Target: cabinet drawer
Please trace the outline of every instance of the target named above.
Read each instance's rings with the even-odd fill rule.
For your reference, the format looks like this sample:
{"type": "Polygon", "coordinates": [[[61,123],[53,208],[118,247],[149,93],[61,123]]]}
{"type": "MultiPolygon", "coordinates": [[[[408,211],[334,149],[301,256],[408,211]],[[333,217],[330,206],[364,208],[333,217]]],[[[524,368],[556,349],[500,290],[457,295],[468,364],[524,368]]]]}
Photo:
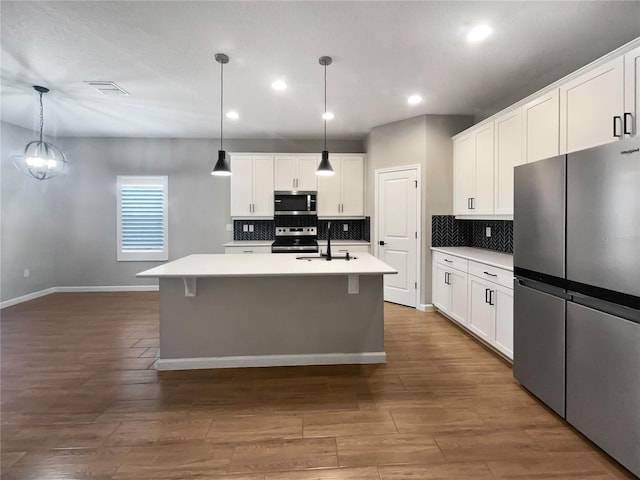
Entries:
{"type": "Polygon", "coordinates": [[[469,274],[498,284],[508,288],[513,289],[513,272],[473,261],[469,261],[469,274]]]}
{"type": "Polygon", "coordinates": [[[246,254],[271,253],[271,246],[226,246],[225,249],[225,254],[246,254]]]}
{"type": "Polygon", "coordinates": [[[466,259],[451,255],[440,252],[434,251],[433,254],[433,260],[437,263],[464,272],[468,272],[468,267],[469,261],[466,259]]]}

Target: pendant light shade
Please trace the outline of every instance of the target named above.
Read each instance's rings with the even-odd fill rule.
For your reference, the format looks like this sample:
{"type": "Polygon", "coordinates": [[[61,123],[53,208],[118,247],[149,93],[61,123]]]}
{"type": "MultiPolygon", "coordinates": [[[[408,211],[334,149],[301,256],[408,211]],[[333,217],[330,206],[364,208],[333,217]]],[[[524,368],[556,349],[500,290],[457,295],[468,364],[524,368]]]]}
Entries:
{"type": "Polygon", "coordinates": [[[215,55],[215,61],[221,64],[221,83],[220,106],[220,149],[218,152],[218,159],[211,173],[213,176],[229,176],[232,174],[226,152],[223,148],[223,121],[224,117],[223,112],[223,94],[224,90],[223,81],[223,72],[224,64],[229,63],[229,56],[219,53],[215,55]]]}
{"type": "Polygon", "coordinates": [[[26,175],[30,176],[39,180],[44,180],[52,178],[60,174],[65,169],[67,162],[65,155],[59,148],[54,145],[43,140],[43,126],[44,122],[43,109],[43,94],[49,92],[49,89],[41,86],[33,86],[34,90],[39,93],[40,101],[40,123],[39,140],[32,141],[27,144],[21,154],[13,156],[12,160],[17,169],[26,175]]]}
{"type": "Polygon", "coordinates": [[[324,148],[322,152],[322,156],[321,161],[315,173],[319,176],[329,176],[334,175],[334,171],[329,160],[329,153],[326,146],[326,125],[327,121],[326,94],[326,88],[327,84],[326,77],[326,67],[332,63],[332,58],[327,56],[321,56],[319,62],[324,68],[324,110],[323,114],[324,126],[324,148]]]}

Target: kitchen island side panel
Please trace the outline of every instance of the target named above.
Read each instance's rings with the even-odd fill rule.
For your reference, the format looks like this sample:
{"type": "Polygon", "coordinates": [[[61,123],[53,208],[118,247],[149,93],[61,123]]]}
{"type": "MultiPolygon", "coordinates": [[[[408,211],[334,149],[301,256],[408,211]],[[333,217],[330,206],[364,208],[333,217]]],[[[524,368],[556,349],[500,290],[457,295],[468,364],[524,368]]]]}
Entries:
{"type": "Polygon", "coordinates": [[[347,275],[324,276],[248,277],[220,277],[198,278],[196,297],[186,297],[182,278],[160,278],[160,359],[244,356],[384,352],[383,286],[382,275],[360,275],[359,294],[347,294],[347,275]]]}

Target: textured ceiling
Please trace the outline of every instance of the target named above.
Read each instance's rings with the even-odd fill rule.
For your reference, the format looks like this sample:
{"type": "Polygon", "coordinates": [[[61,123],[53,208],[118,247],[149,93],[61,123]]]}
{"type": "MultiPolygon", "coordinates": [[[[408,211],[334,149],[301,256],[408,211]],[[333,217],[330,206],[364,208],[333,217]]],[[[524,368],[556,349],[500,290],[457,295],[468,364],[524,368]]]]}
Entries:
{"type": "Polygon", "coordinates": [[[640,35],[640,2],[557,1],[543,2],[516,1],[368,2],[243,2],[131,1],[37,2],[4,0],[0,3],[2,58],[0,75],[2,120],[28,128],[37,128],[37,97],[30,85],[41,84],[53,90],[45,99],[45,130],[54,136],[218,137],[220,71],[212,56],[217,52],[227,53],[232,60],[225,68],[225,107],[239,112],[240,120],[225,120],[225,136],[237,138],[317,138],[322,136],[323,70],[317,59],[324,54],[335,58],[328,70],[328,109],[337,116],[327,124],[329,138],[362,138],[374,126],[422,114],[469,114],[486,117],[640,35]],[[132,94],[127,97],[102,96],[82,81],[111,80],[132,94]],[[495,31],[484,43],[469,45],[464,37],[471,25],[487,22],[495,31]],[[286,79],[289,89],[276,94],[269,85],[277,78],[286,79]],[[406,97],[419,92],[426,100],[415,107],[407,106],[406,97]]]}

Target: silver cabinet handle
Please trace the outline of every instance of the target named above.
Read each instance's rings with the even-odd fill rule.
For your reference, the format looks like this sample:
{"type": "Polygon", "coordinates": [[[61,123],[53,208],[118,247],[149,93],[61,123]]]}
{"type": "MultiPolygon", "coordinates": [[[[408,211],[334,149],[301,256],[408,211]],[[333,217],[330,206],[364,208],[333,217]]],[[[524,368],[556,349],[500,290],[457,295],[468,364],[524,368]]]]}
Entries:
{"type": "Polygon", "coordinates": [[[475,197],[471,197],[471,209],[475,209],[475,197]]]}
{"type": "Polygon", "coordinates": [[[243,253],[254,253],[254,251],[252,250],[243,250],[243,253]]]}
{"type": "Polygon", "coordinates": [[[445,258],[444,261],[448,263],[453,263],[453,261],[445,258]]]}
{"type": "Polygon", "coordinates": [[[468,197],[467,208],[468,209],[470,210],[471,208],[471,199],[472,198],[468,197]]]}
{"type": "Polygon", "coordinates": [[[484,271],[483,273],[486,275],[494,277],[496,277],[499,275],[495,274],[494,274],[484,271]]]}

